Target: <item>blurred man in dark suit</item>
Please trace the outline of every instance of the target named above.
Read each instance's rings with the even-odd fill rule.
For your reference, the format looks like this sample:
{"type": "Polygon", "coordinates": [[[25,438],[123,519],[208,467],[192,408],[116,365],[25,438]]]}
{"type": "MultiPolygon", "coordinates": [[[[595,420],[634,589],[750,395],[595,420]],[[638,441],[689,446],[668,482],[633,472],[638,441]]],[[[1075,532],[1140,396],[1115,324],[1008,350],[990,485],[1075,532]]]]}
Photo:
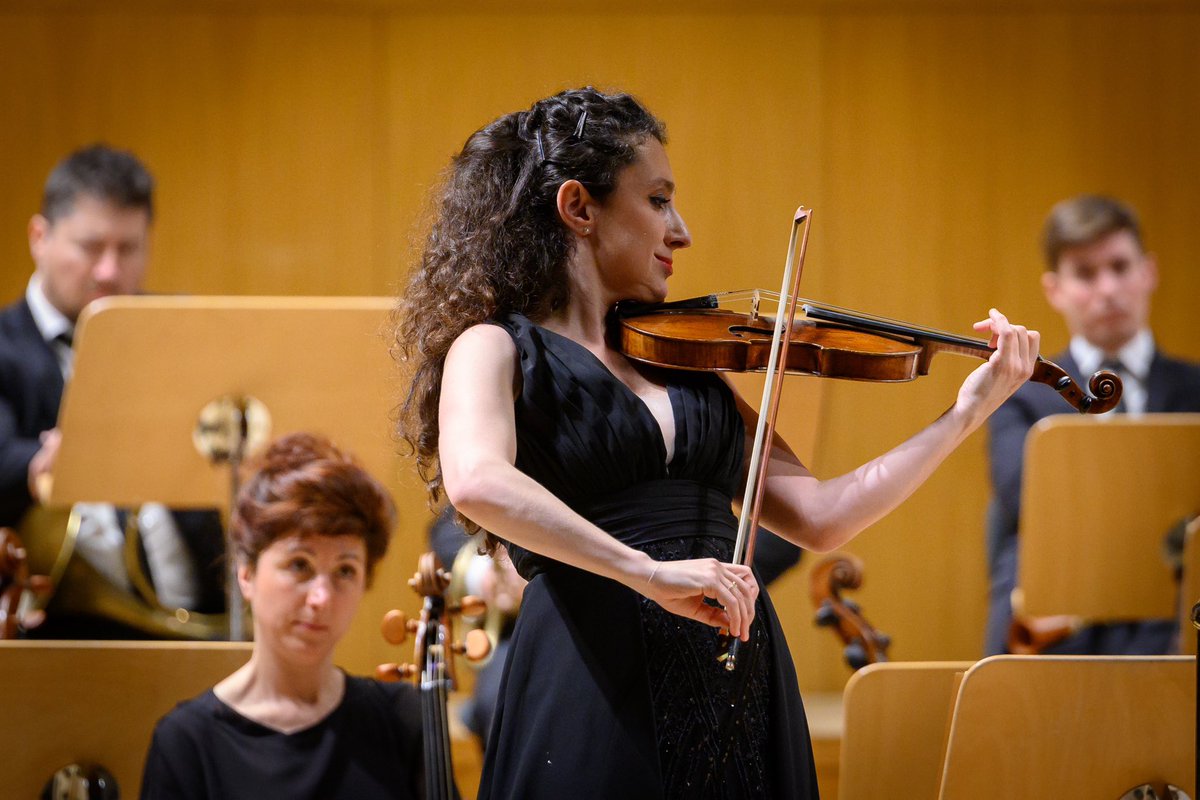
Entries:
{"type": "MultiPolygon", "coordinates": [[[[1114,369],[1123,380],[1123,398],[1114,413],[1200,412],[1200,365],[1173,358],[1158,350],[1149,326],[1151,299],[1159,281],[1155,257],[1144,249],[1139,223],[1131,208],[1113,198],[1085,195],[1063,201],[1053,208],[1044,227],[1043,246],[1047,266],[1041,280],[1048,303],[1063,316],[1071,336],[1068,350],[1051,357],[1079,383],[1101,368],[1114,369]]],[[[1016,584],[1020,487],[1025,437],[1034,423],[1048,415],[1072,411],[1053,391],[1031,382],[1017,391],[990,419],[990,469],[994,495],[988,517],[988,550],[991,585],[985,648],[987,654],[1005,653],[1012,617],[1011,594],[1016,584]]],[[[1083,654],[1145,654],[1169,652],[1175,624],[1164,621],[1092,626],[1076,633],[1044,652],[1083,654]]]]}
{"type": "MultiPolygon", "coordinates": [[[[40,209],[28,223],[28,240],[35,269],[22,298],[0,310],[0,526],[16,526],[38,501],[39,481],[53,470],[61,439],[57,424],[61,396],[73,370],[75,324],[85,305],[100,297],[140,293],[149,257],[153,216],[153,177],[133,154],[96,144],[70,154],[54,168],[47,179],[40,209]]],[[[144,557],[160,601],[167,606],[194,609],[220,600],[203,596],[194,558],[178,525],[198,524],[201,549],[215,537],[219,555],[220,526],[211,515],[175,515],[152,503],[136,511],[144,557]]],[[[74,548],[107,580],[122,590],[130,587],[124,556],[125,513],[106,504],[83,504],[77,507],[81,522],[74,548]]],[[[50,619],[44,633],[68,636],[107,635],[103,625],[53,630],[65,621],[50,619]]]]}

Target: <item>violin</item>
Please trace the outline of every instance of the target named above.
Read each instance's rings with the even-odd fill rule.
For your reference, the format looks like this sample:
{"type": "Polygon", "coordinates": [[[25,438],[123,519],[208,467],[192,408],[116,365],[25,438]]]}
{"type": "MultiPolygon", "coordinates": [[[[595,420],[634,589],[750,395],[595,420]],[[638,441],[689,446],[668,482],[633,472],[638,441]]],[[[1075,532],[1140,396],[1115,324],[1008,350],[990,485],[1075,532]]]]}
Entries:
{"type": "Polygon", "coordinates": [[[456,603],[447,602],[446,595],[452,576],[442,568],[435,553],[427,552],[419,558],[418,569],[408,583],[424,600],[419,619],[410,619],[402,611],[394,609],[385,614],[381,628],[384,639],[392,644],[401,645],[411,633],[414,637],[414,657],[412,663],[379,665],[375,677],[385,681],[413,679],[421,694],[423,719],[425,788],[427,800],[449,800],[458,796],[454,781],[450,742],[450,727],[447,701],[449,692],[457,687],[454,655],[463,655],[470,662],[480,661],[490,654],[492,646],[485,630],[477,628],[469,631],[462,643],[452,641],[452,618],[457,615],[478,616],[486,612],[486,602],[469,594],[456,603]]]}
{"type": "MultiPolygon", "coordinates": [[[[782,392],[782,376],[790,371],[819,376],[881,381],[905,381],[927,373],[932,356],[940,350],[987,359],[994,350],[985,342],[805,301],[798,295],[811,224],[812,210],[801,206],[794,214],[776,315],[767,318],[757,313],[762,292],[753,290],[751,314],[733,315],[720,309],[717,295],[649,307],[619,306],[615,312],[620,324],[618,347],[630,359],[659,366],[712,371],[763,370],[766,374],[749,464],[732,564],[752,564],[755,538],[761,514],[771,445],[782,392]]],[[[1121,382],[1116,373],[1101,371],[1089,383],[1090,394],[1080,389],[1063,369],[1041,358],[1033,375],[1052,386],[1080,412],[1100,413],[1115,407],[1121,396],[1121,382]]],[[[717,657],[730,672],[736,668],[740,640],[734,638],[717,657]]]]}
{"type": "MultiPolygon", "coordinates": [[[[800,299],[799,312],[790,329],[786,372],[813,376],[879,382],[906,382],[927,374],[934,355],[945,352],[987,360],[994,351],[989,342],[800,299]]],[[[760,289],[711,295],[656,305],[622,305],[616,310],[620,323],[620,349],[628,358],[657,366],[709,371],[765,371],[769,354],[775,318],[759,314],[759,299],[778,296],[760,289]],[[741,313],[720,305],[750,299],[750,313],[741,313]]],[[[1101,414],[1114,408],[1121,398],[1121,380],[1117,374],[1103,369],[1092,376],[1085,392],[1061,367],[1039,356],[1030,380],[1051,386],[1079,413],[1101,414]]]]}
{"type": "Polygon", "coordinates": [[[0,528],[0,639],[15,639],[21,631],[34,628],[44,620],[45,614],[40,610],[26,610],[23,606],[24,599],[31,595],[44,595],[50,591],[50,581],[46,576],[29,574],[26,550],[22,541],[15,531],[8,528],[0,528]]]}
{"type": "Polygon", "coordinates": [[[824,559],[813,568],[810,579],[810,596],[816,609],[815,621],[818,626],[830,628],[844,644],[843,655],[849,667],[855,671],[869,664],[888,661],[887,651],[891,643],[890,637],[874,628],[866,619],[857,603],[841,596],[842,589],[858,589],[862,586],[863,568],[861,560],[848,554],[837,554],[824,559]]]}

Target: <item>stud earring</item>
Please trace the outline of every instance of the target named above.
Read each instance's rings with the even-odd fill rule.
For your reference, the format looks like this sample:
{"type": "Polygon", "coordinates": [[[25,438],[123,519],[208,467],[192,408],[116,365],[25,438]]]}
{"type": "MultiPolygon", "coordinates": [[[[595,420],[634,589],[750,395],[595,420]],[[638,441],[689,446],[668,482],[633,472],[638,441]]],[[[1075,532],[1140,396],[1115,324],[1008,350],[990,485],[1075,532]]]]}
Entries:
{"type": "Polygon", "coordinates": [[[585,236],[590,234],[590,227],[584,227],[582,232],[585,236]]]}

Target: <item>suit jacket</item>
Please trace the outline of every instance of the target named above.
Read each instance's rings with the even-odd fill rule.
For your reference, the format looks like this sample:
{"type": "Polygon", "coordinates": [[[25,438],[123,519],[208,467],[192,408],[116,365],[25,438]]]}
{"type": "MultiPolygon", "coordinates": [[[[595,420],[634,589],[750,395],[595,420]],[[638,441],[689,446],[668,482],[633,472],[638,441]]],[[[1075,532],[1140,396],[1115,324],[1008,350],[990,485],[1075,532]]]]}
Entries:
{"type": "Polygon", "coordinates": [[[0,310],[0,526],[14,526],[33,502],[28,489],[28,464],[40,447],[39,434],[56,426],[64,384],[58,361],[51,347],[42,337],[26,301],[22,299],[0,310]]]}
{"type": "MultiPolygon", "coordinates": [[[[994,413],[989,421],[989,459],[993,496],[988,515],[988,554],[991,579],[991,607],[989,617],[987,652],[1002,652],[1011,612],[1008,606],[1010,593],[1016,581],[1016,542],[1023,463],[1023,449],[1027,433],[1036,422],[1052,414],[1077,413],[1048,386],[1031,382],[1024,385],[994,413]]],[[[1200,412],[1200,365],[1172,358],[1156,351],[1147,380],[1147,413],[1200,412]]],[[[1081,386],[1086,383],[1069,351],[1055,356],[1052,360],[1065,369],[1081,386]]]]}

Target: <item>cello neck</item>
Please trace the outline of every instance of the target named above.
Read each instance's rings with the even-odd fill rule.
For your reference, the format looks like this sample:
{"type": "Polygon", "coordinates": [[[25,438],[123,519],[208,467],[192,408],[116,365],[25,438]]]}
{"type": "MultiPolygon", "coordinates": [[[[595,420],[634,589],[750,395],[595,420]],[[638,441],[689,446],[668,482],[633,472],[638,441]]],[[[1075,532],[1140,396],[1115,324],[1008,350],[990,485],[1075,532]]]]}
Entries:
{"type": "Polygon", "coordinates": [[[442,651],[444,645],[440,643],[429,647],[425,665],[422,671],[420,688],[423,718],[425,795],[430,800],[451,800],[454,796],[454,783],[451,753],[449,716],[447,698],[451,683],[442,651]]]}

